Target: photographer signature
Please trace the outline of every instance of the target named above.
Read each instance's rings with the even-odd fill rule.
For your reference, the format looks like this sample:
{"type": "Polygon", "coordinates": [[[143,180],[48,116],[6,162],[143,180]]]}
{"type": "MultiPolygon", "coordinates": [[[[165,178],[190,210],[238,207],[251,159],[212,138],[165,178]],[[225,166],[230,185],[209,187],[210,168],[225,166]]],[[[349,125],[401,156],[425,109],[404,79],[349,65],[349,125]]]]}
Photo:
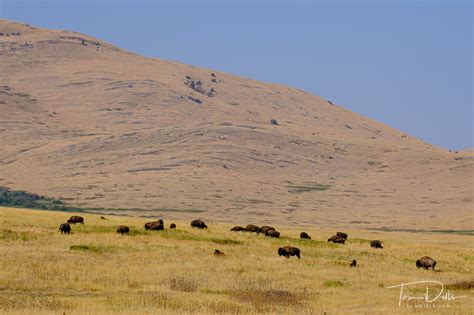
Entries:
{"type": "Polygon", "coordinates": [[[401,306],[402,301],[419,300],[423,300],[428,303],[436,302],[439,299],[446,301],[453,301],[460,298],[464,298],[467,296],[455,296],[452,292],[448,290],[444,291],[444,286],[441,282],[433,280],[427,280],[425,281],[418,281],[407,283],[403,283],[398,285],[387,287],[388,289],[393,288],[400,288],[399,302],[399,306],[401,306]],[[426,284],[426,290],[423,295],[419,296],[404,294],[404,289],[407,287],[416,285],[419,284],[426,284]],[[430,294],[430,286],[435,288],[432,294],[430,294]]]}

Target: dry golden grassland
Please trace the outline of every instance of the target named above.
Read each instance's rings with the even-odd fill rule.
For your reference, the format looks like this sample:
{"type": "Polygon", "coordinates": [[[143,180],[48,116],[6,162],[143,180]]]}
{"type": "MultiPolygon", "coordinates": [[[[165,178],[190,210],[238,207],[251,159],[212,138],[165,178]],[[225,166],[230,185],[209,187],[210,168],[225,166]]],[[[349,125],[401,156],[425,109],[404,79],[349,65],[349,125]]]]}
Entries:
{"type": "MultiPolygon", "coordinates": [[[[99,215],[84,214],[85,226],[72,226],[72,235],[61,235],[57,228],[72,214],[21,209],[0,208],[0,312],[16,314],[97,314],[225,313],[332,314],[361,313],[365,314],[416,313],[454,313],[463,314],[472,312],[473,300],[472,282],[463,288],[455,283],[473,280],[474,260],[472,236],[451,234],[409,233],[346,230],[350,237],[345,245],[330,244],[325,240],[337,231],[312,228],[303,229],[312,236],[313,240],[299,240],[299,234],[303,228],[277,226],[283,235],[280,239],[271,239],[261,235],[230,232],[231,225],[208,222],[209,230],[193,230],[187,222],[177,222],[177,230],[168,229],[170,221],[165,219],[166,231],[144,231],[143,226],[147,219],[131,217],[108,216],[106,220],[101,220],[99,215]],[[417,301],[398,305],[399,290],[385,287],[419,280],[436,280],[448,285],[455,296],[467,296],[450,302],[439,300],[430,304],[417,301]],[[415,260],[425,255],[436,258],[438,272],[416,269],[415,260]],[[277,248],[286,244],[301,248],[302,259],[278,257],[277,248]],[[128,225],[131,229],[130,235],[118,235],[115,231],[117,225],[128,225]],[[370,248],[369,241],[373,239],[380,239],[386,248],[379,250],[370,248]],[[213,256],[213,252],[217,248],[226,254],[222,257],[213,256]],[[358,263],[357,268],[349,268],[349,262],[355,258],[358,263]],[[422,309],[415,308],[415,304],[426,306],[422,309]]],[[[423,286],[404,293],[423,294],[423,286]]],[[[240,222],[258,224],[263,222],[240,222]]]]}

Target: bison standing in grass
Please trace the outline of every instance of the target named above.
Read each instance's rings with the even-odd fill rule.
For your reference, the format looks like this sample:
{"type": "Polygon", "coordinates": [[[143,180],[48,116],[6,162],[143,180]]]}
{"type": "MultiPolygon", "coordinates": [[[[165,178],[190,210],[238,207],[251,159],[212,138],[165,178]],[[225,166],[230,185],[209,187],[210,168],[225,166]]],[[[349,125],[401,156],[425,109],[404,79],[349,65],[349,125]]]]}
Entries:
{"type": "Polygon", "coordinates": [[[208,227],[203,220],[198,219],[196,220],[191,221],[191,227],[193,227],[203,229],[207,229],[208,227]]]}
{"type": "Polygon", "coordinates": [[[270,226],[261,226],[258,231],[258,233],[263,233],[261,234],[267,235],[267,232],[273,230],[275,230],[275,228],[270,226]]]}
{"type": "Polygon", "coordinates": [[[370,242],[370,246],[373,248],[377,248],[375,249],[379,248],[381,249],[383,248],[382,243],[378,240],[374,240],[370,242]]]}
{"type": "Polygon", "coordinates": [[[291,257],[289,256],[294,256],[298,257],[299,260],[300,258],[300,249],[292,246],[283,246],[285,247],[280,247],[278,250],[278,254],[279,256],[283,256],[287,258],[291,257]]]}
{"type": "Polygon", "coordinates": [[[341,244],[345,244],[346,238],[343,237],[338,235],[335,235],[331,236],[328,240],[328,242],[338,243],[341,244]]]}
{"type": "Polygon", "coordinates": [[[426,256],[424,256],[416,261],[416,266],[417,268],[430,269],[434,270],[437,263],[436,262],[433,258],[426,256]]]}
{"type": "Polygon", "coordinates": [[[244,228],[240,226],[234,226],[230,231],[238,232],[245,231],[245,228],[244,228]]]}
{"type": "Polygon", "coordinates": [[[176,224],[175,223],[171,223],[170,225],[170,229],[176,229],[176,224]]]}
{"type": "Polygon", "coordinates": [[[78,223],[83,225],[84,223],[84,218],[80,216],[71,216],[69,220],[66,222],[70,224],[74,224],[78,223]]]}
{"type": "Polygon", "coordinates": [[[70,234],[71,230],[70,224],[66,223],[64,223],[60,225],[59,230],[60,232],[61,230],[61,234],[70,234]]]}
{"type": "Polygon", "coordinates": [[[311,239],[311,237],[305,232],[301,232],[300,234],[300,238],[303,239],[311,239]]]}
{"type": "Polygon", "coordinates": [[[278,238],[280,236],[280,232],[279,232],[275,230],[269,230],[265,233],[265,237],[266,236],[278,238]]]}
{"type": "Polygon", "coordinates": [[[125,234],[129,234],[129,227],[127,226],[118,226],[117,230],[115,231],[118,233],[123,235],[125,234]]]}
{"type": "Polygon", "coordinates": [[[164,230],[164,227],[163,220],[160,219],[160,220],[152,222],[145,223],[145,227],[144,225],[145,230],[164,230]]]}

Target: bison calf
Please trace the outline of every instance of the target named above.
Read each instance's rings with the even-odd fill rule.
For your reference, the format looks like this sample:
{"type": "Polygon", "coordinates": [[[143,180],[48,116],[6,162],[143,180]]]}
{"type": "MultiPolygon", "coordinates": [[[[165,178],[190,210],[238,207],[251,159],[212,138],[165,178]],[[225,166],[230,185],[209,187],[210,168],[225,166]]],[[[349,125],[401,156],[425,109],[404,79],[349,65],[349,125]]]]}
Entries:
{"type": "Polygon", "coordinates": [[[297,259],[300,259],[300,249],[295,247],[289,246],[285,246],[278,249],[278,255],[280,256],[284,256],[288,258],[291,256],[295,256],[299,258],[297,259]]]}
{"type": "Polygon", "coordinates": [[[64,223],[60,225],[59,230],[60,232],[61,230],[61,234],[70,234],[71,230],[71,228],[69,224],[68,223],[64,223]]]}
{"type": "Polygon", "coordinates": [[[303,239],[311,239],[311,237],[305,232],[301,232],[300,234],[300,238],[303,239]]]}
{"type": "Polygon", "coordinates": [[[434,270],[437,263],[436,262],[433,258],[426,256],[424,256],[416,261],[416,267],[419,268],[430,269],[434,270]]]}
{"type": "Polygon", "coordinates": [[[208,227],[203,220],[198,219],[196,220],[191,221],[191,227],[193,227],[203,229],[207,229],[208,227]]]}
{"type": "Polygon", "coordinates": [[[118,226],[117,230],[115,231],[118,233],[123,235],[125,234],[129,234],[129,227],[127,226],[118,226]]]}

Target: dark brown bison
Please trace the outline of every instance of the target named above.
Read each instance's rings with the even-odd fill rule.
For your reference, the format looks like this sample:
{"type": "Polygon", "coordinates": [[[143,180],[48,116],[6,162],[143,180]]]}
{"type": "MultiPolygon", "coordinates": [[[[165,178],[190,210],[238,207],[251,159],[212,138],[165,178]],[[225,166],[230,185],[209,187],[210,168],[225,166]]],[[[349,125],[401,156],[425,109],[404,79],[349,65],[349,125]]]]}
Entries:
{"type": "Polygon", "coordinates": [[[118,226],[117,230],[115,231],[118,233],[123,234],[121,235],[125,234],[129,234],[129,227],[125,226],[118,226]]]}
{"type": "Polygon", "coordinates": [[[249,224],[245,227],[245,231],[248,232],[260,233],[259,232],[260,228],[257,226],[250,224],[249,224]]]}
{"type": "Polygon", "coordinates": [[[60,232],[61,230],[61,234],[70,234],[71,230],[71,228],[70,224],[66,223],[64,223],[60,225],[59,230],[60,232]]]}
{"type": "Polygon", "coordinates": [[[337,232],[336,235],[342,237],[347,240],[348,236],[346,233],[342,232],[337,232]]]}
{"type": "Polygon", "coordinates": [[[158,220],[160,221],[149,222],[145,224],[145,230],[164,230],[164,225],[162,220],[158,220]]]}
{"type": "Polygon", "coordinates": [[[266,235],[268,231],[273,230],[275,230],[275,228],[270,226],[261,226],[258,231],[258,233],[262,233],[262,234],[266,235]]]}
{"type": "Polygon", "coordinates": [[[370,242],[370,246],[373,248],[383,248],[382,243],[378,240],[374,240],[370,242]]]}
{"type": "Polygon", "coordinates": [[[80,216],[71,216],[69,220],[68,219],[67,223],[72,224],[81,223],[79,224],[84,224],[84,218],[80,216]]]}
{"type": "Polygon", "coordinates": [[[357,262],[354,258],[350,264],[351,269],[352,267],[356,267],[357,266],[357,262]]]}
{"type": "Polygon", "coordinates": [[[311,239],[311,237],[305,232],[301,232],[300,234],[300,238],[303,239],[311,239]]]}
{"type": "Polygon", "coordinates": [[[170,225],[170,229],[176,229],[176,224],[175,223],[171,223],[170,225]]]}
{"type": "Polygon", "coordinates": [[[203,229],[207,229],[208,227],[203,220],[198,219],[196,220],[191,221],[191,227],[193,227],[203,229]]]}
{"type": "Polygon", "coordinates": [[[229,231],[242,232],[240,231],[245,231],[245,228],[244,228],[240,226],[235,226],[229,231]]]}
{"type": "Polygon", "coordinates": [[[221,251],[217,249],[215,249],[214,254],[216,256],[224,256],[225,255],[224,252],[221,251]]]}
{"type": "Polygon", "coordinates": [[[265,233],[265,237],[266,236],[278,238],[280,236],[280,232],[279,232],[275,230],[269,230],[265,233]]]}
{"type": "Polygon", "coordinates": [[[430,269],[434,270],[437,263],[436,262],[433,258],[426,256],[424,256],[416,261],[416,267],[419,268],[430,269]]]}
{"type": "Polygon", "coordinates": [[[105,220],[107,219],[103,216],[101,216],[100,219],[105,220]]]}
{"type": "Polygon", "coordinates": [[[279,256],[284,256],[288,258],[291,256],[295,256],[299,258],[297,259],[300,259],[300,249],[290,246],[279,247],[278,252],[279,256]]]}
{"type": "Polygon", "coordinates": [[[328,242],[338,243],[341,244],[345,244],[346,239],[343,237],[338,235],[335,235],[331,236],[328,240],[328,242]]]}

